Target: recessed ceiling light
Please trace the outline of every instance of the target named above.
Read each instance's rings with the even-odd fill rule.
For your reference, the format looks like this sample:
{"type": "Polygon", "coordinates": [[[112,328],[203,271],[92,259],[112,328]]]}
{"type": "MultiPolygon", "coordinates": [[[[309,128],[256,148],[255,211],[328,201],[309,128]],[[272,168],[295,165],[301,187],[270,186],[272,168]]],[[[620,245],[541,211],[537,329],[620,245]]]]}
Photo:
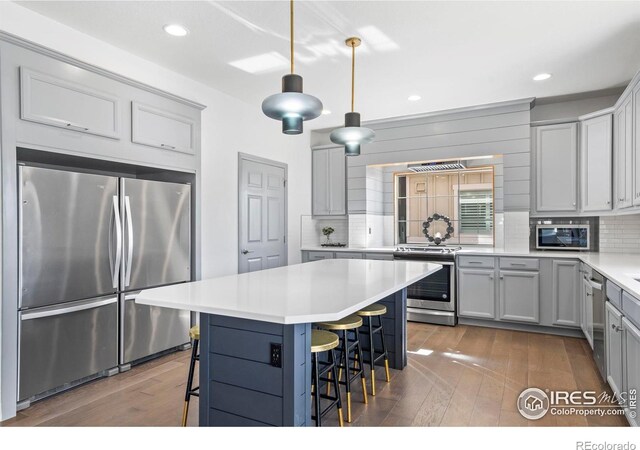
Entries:
{"type": "Polygon", "coordinates": [[[542,73],[533,77],[533,80],[536,81],[541,81],[546,80],[552,77],[552,74],[548,73],[542,73]]]}
{"type": "Polygon", "coordinates": [[[173,36],[181,37],[186,36],[189,32],[184,26],[177,24],[168,24],[163,27],[163,28],[165,32],[173,36]]]}
{"type": "Polygon", "coordinates": [[[324,109],[322,111],[322,115],[328,115],[332,113],[330,110],[324,109]]]}
{"type": "Polygon", "coordinates": [[[421,96],[417,95],[412,95],[408,97],[408,100],[411,101],[417,101],[421,99],[421,96]]]}

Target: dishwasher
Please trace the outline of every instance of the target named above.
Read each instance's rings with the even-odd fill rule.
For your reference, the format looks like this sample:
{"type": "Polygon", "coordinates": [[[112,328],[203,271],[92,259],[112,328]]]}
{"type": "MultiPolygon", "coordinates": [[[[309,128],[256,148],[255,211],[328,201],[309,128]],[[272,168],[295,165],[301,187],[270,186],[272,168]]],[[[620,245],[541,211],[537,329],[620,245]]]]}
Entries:
{"type": "Polygon", "coordinates": [[[593,331],[593,353],[595,361],[602,378],[606,381],[606,367],[605,344],[605,302],[606,298],[604,290],[604,278],[601,274],[594,270],[589,278],[585,274],[585,279],[591,287],[592,293],[592,306],[591,327],[593,331]]]}

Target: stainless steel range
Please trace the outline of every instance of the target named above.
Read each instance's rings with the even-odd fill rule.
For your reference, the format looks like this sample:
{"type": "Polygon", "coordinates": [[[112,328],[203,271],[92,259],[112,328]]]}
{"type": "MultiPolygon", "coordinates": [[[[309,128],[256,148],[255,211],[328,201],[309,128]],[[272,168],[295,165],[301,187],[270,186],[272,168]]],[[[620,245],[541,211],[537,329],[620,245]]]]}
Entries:
{"type": "Polygon", "coordinates": [[[407,320],[453,326],[457,324],[456,311],[456,284],[455,253],[462,247],[437,246],[400,246],[394,253],[394,258],[398,260],[417,260],[441,264],[443,268],[429,276],[407,287],[407,320]]]}

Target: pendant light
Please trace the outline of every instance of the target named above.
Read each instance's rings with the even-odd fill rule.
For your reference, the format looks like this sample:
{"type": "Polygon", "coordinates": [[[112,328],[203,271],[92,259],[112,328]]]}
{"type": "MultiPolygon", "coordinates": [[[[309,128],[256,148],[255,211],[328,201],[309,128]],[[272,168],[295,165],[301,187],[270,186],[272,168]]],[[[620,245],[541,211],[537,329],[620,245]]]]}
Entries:
{"type": "Polygon", "coordinates": [[[303,121],[317,118],[322,112],[323,106],[320,100],[310,95],[303,93],[303,80],[301,76],[294,73],[294,15],[293,0],[290,0],[290,57],[291,73],[282,77],[282,93],[272,95],[266,98],[262,104],[262,109],[265,115],[271,118],[282,121],[282,133],[295,135],[303,133],[303,121]]]}
{"type": "Polygon", "coordinates": [[[360,155],[360,148],[361,144],[372,142],[375,136],[375,132],[368,128],[360,127],[360,114],[354,111],[355,55],[355,48],[361,44],[361,39],[357,37],[352,37],[345,41],[346,45],[352,48],[352,65],[351,88],[351,112],[345,114],[345,126],[332,131],[330,135],[330,139],[333,143],[340,144],[345,146],[345,154],[348,156],[356,156],[360,155]]]}

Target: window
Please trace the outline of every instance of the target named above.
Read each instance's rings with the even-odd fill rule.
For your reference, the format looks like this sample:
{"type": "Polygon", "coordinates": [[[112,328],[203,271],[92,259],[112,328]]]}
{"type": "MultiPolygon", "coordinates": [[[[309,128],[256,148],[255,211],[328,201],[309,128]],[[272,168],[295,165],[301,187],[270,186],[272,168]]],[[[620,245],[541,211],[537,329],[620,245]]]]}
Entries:
{"type": "Polygon", "coordinates": [[[425,232],[424,223],[436,214],[448,218],[453,230],[448,229],[446,221],[431,221],[426,230],[430,237],[444,237],[449,233],[449,238],[443,243],[447,245],[472,244],[493,245],[494,223],[494,166],[478,165],[483,161],[475,160],[476,167],[465,167],[463,160],[452,169],[449,164],[436,164],[447,168],[435,170],[423,170],[426,165],[408,166],[406,170],[395,172],[395,198],[396,244],[432,244],[425,232]]]}

